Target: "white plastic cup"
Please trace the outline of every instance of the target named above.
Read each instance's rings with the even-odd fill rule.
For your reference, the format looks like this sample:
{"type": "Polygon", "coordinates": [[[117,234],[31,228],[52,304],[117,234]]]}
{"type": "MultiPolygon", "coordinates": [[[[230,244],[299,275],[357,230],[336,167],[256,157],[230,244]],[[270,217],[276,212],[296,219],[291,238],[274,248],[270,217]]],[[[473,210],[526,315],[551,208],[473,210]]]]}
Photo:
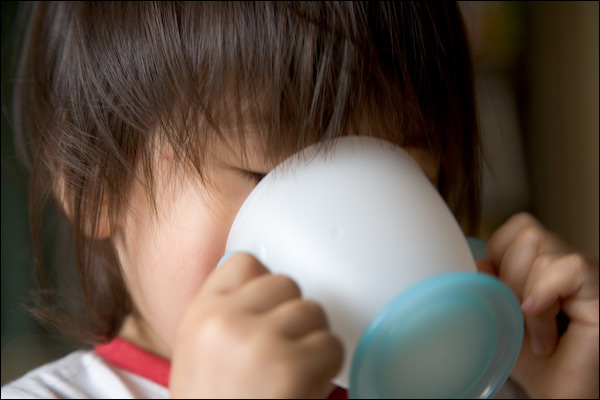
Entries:
{"type": "Polygon", "coordinates": [[[298,283],[305,298],[316,300],[324,307],[332,331],[340,337],[345,349],[345,363],[334,383],[349,389],[351,397],[492,397],[507,378],[519,353],[523,332],[523,321],[518,303],[508,288],[494,278],[477,273],[470,249],[460,227],[444,201],[416,163],[403,149],[383,140],[365,136],[348,136],[329,142],[324,152],[322,144],[309,147],[280,164],[259,183],[239,210],[229,234],[226,252],[243,251],[253,254],[272,272],[288,275],[298,283]]]}

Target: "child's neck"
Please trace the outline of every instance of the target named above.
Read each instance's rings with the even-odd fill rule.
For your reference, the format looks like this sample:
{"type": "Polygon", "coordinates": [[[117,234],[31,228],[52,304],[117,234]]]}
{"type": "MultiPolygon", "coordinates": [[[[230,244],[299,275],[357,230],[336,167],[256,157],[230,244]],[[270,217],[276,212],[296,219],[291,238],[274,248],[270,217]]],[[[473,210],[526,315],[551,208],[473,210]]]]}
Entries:
{"type": "Polygon", "coordinates": [[[166,359],[170,361],[171,355],[169,350],[155,334],[148,328],[146,323],[140,318],[134,314],[129,314],[125,319],[118,336],[122,339],[132,343],[141,348],[166,359]]]}

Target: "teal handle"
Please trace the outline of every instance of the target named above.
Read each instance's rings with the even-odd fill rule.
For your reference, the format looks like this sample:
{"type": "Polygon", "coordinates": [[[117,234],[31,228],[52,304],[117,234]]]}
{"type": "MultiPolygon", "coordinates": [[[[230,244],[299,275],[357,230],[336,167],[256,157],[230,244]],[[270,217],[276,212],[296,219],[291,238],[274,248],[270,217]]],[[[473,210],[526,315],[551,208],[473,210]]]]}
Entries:
{"type": "Polygon", "coordinates": [[[484,241],[474,237],[467,236],[466,239],[469,246],[472,254],[475,261],[479,259],[486,259],[486,253],[487,243],[484,241]]]}

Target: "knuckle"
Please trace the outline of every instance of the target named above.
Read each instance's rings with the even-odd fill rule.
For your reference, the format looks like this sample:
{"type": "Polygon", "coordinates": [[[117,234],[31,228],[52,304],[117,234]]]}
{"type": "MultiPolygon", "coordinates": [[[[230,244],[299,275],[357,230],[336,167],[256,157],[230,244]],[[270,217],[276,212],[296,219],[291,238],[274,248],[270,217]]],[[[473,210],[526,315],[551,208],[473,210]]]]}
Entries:
{"type": "Polygon", "coordinates": [[[537,225],[528,225],[521,229],[517,235],[515,240],[519,243],[524,244],[531,246],[540,246],[544,238],[545,234],[545,230],[541,226],[537,225]]]}
{"type": "Polygon", "coordinates": [[[293,279],[288,276],[279,274],[274,274],[271,278],[275,283],[279,289],[291,294],[294,297],[301,297],[302,293],[299,285],[293,279]]]}
{"type": "Polygon", "coordinates": [[[320,325],[324,327],[328,326],[326,314],[324,308],[320,304],[313,300],[304,300],[301,304],[306,313],[316,319],[320,320],[320,325]]]}
{"type": "Polygon", "coordinates": [[[341,359],[343,358],[344,350],[343,344],[340,338],[333,334],[329,333],[326,337],[326,344],[327,348],[328,348],[341,359]]]}
{"type": "Polygon", "coordinates": [[[510,221],[511,223],[515,223],[521,226],[525,226],[538,225],[540,224],[534,216],[528,212],[520,212],[511,217],[510,221]]]}
{"type": "Polygon", "coordinates": [[[587,272],[589,263],[587,258],[581,254],[577,253],[573,253],[565,256],[564,258],[566,265],[570,265],[573,270],[573,273],[578,274],[584,274],[587,272]]]}
{"type": "Polygon", "coordinates": [[[232,280],[241,284],[269,272],[254,256],[248,253],[240,253],[242,252],[231,255],[216,272],[220,274],[221,279],[227,279],[232,280]]]}
{"type": "Polygon", "coordinates": [[[305,299],[302,304],[305,307],[311,312],[317,314],[325,315],[325,312],[321,304],[314,300],[309,299],[305,299]]]}
{"type": "Polygon", "coordinates": [[[328,359],[329,368],[333,375],[337,374],[337,373],[342,366],[344,358],[344,349],[342,341],[338,337],[332,333],[328,331],[323,331],[321,335],[318,344],[320,348],[320,354],[326,355],[325,359],[328,359]]]}
{"type": "Polygon", "coordinates": [[[549,265],[556,260],[556,256],[551,254],[541,254],[536,257],[531,267],[531,271],[535,274],[537,274],[542,271],[549,265]]]}
{"type": "Polygon", "coordinates": [[[553,291],[554,284],[547,279],[543,279],[538,278],[534,280],[531,284],[530,291],[529,289],[529,294],[537,297],[544,294],[544,293],[548,293],[553,291]]]}
{"type": "Polygon", "coordinates": [[[237,268],[243,269],[245,271],[252,272],[256,272],[260,273],[265,271],[266,269],[260,262],[256,257],[249,253],[240,252],[231,256],[229,261],[235,262],[237,264],[237,268]]]}
{"type": "Polygon", "coordinates": [[[325,311],[321,305],[315,301],[300,298],[290,302],[286,308],[286,318],[293,320],[299,320],[310,321],[311,326],[314,326],[313,330],[318,329],[328,329],[329,327],[328,320],[325,311]]]}

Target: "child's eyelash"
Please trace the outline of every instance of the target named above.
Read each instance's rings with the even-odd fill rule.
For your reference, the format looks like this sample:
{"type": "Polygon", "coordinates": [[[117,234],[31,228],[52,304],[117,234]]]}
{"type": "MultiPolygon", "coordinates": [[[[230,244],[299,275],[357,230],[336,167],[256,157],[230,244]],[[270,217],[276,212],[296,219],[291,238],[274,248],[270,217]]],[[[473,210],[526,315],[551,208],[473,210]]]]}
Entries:
{"type": "Polygon", "coordinates": [[[243,170],[244,174],[248,176],[250,178],[258,183],[259,182],[267,175],[264,173],[255,172],[253,171],[243,170]]]}

